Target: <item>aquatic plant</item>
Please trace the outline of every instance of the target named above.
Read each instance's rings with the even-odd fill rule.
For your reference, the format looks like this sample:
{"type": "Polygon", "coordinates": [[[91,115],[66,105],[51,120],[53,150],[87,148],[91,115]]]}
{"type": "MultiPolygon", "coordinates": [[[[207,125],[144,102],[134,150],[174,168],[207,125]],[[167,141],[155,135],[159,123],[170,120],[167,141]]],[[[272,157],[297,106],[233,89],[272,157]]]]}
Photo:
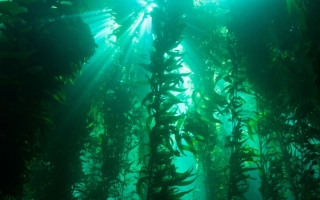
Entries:
{"type": "Polygon", "coordinates": [[[88,142],[86,150],[88,153],[84,157],[89,166],[86,170],[86,175],[83,179],[83,186],[76,189],[81,195],[83,199],[101,199],[123,197],[125,188],[129,178],[127,177],[128,173],[133,173],[131,165],[135,162],[129,159],[129,153],[137,146],[137,142],[134,138],[133,127],[137,122],[137,118],[138,110],[133,110],[137,101],[133,92],[133,82],[127,80],[123,80],[125,76],[129,77],[135,74],[129,70],[126,74],[124,69],[115,64],[110,71],[106,70],[102,73],[96,89],[91,92],[92,101],[92,109],[95,120],[95,129],[91,136],[91,141],[88,142]]]}
{"type": "Polygon", "coordinates": [[[182,103],[180,99],[170,92],[181,92],[185,90],[182,86],[183,80],[182,76],[187,76],[188,74],[179,73],[178,69],[181,67],[183,53],[173,49],[181,42],[181,36],[184,26],[182,17],[183,11],[176,9],[182,5],[182,1],[164,2],[166,1],[156,1],[157,7],[154,8],[151,14],[154,34],[154,39],[153,43],[154,49],[150,54],[150,64],[144,65],[145,69],[150,72],[150,76],[147,76],[151,90],[142,101],[142,105],[146,106],[149,115],[146,121],[146,129],[149,137],[148,148],[148,152],[144,157],[139,179],[136,186],[139,196],[143,199],[179,199],[184,195],[193,190],[179,191],[178,187],[189,185],[195,180],[192,168],[184,172],[177,172],[177,168],[173,161],[174,157],[184,153],[184,151],[194,151],[190,144],[182,144],[183,138],[187,141],[188,135],[181,132],[180,130],[183,124],[184,118],[184,114],[177,114],[178,109],[177,104],[182,103]],[[178,150],[173,148],[173,139],[174,137],[178,150]]]}
{"type": "Polygon", "coordinates": [[[206,199],[241,199],[260,198],[264,200],[279,199],[318,199],[320,195],[319,99],[320,84],[319,71],[319,1],[279,0],[195,1],[196,8],[191,10],[192,1],[174,0],[141,1],[127,0],[93,1],[16,0],[0,2],[0,95],[0,147],[2,164],[0,168],[0,199],[21,199],[24,194],[26,199],[99,199],[114,198],[137,199],[183,199],[188,197],[206,199]],[[101,56],[111,60],[88,65],[91,80],[79,78],[80,83],[73,80],[95,51],[96,46],[89,28],[78,15],[87,6],[94,7],[92,16],[103,13],[112,28],[117,27],[107,39],[107,48],[101,48],[101,56]],[[186,155],[195,158],[194,167],[182,172],[177,161],[186,155]],[[190,97],[185,93],[184,82],[186,77],[191,78],[193,93],[190,97]],[[146,27],[152,21],[153,33],[142,33],[146,27]],[[65,87],[68,82],[75,84],[65,95],[65,87]],[[180,72],[182,66],[188,66],[192,73],[180,72]],[[141,56],[148,61],[139,65],[141,56]],[[144,78],[140,70],[142,66],[146,70],[144,78]],[[137,89],[140,85],[149,86],[149,91],[142,87],[137,89]],[[182,102],[187,111],[180,110],[182,102]],[[78,87],[85,87],[80,95],[78,87]],[[94,78],[93,72],[97,72],[99,78],[94,78]],[[145,48],[152,48],[146,55],[145,48]],[[153,46],[147,46],[151,39],[153,46]]]}
{"type": "MultiPolygon", "coordinates": [[[[226,72],[222,63],[226,63],[227,56],[223,53],[221,47],[227,43],[224,33],[219,31],[223,30],[217,25],[220,23],[214,20],[205,20],[209,18],[215,19],[217,7],[211,6],[198,8],[194,11],[199,18],[197,20],[198,27],[206,33],[205,35],[195,34],[190,30],[186,33],[193,36],[194,47],[199,53],[200,60],[206,61],[197,65],[194,69],[190,66],[193,72],[193,81],[196,85],[192,95],[192,105],[189,105],[188,112],[184,128],[195,135],[201,136],[195,142],[197,153],[197,159],[199,174],[198,179],[203,180],[204,191],[200,190],[199,193],[203,192],[206,199],[227,199],[227,186],[228,176],[227,171],[228,153],[223,143],[226,134],[223,127],[223,120],[224,116],[227,112],[226,108],[228,104],[226,96],[221,85],[226,72]]],[[[200,183],[197,188],[201,187],[200,183]]]]}
{"type": "Polygon", "coordinates": [[[39,1],[0,1],[1,23],[1,51],[0,55],[1,71],[1,120],[1,157],[2,162],[0,176],[0,198],[11,197],[17,199],[21,199],[23,195],[23,185],[29,181],[30,175],[29,164],[39,150],[42,142],[49,130],[53,128],[53,123],[51,118],[52,108],[56,104],[64,101],[64,87],[66,82],[73,79],[81,68],[82,64],[94,54],[95,44],[89,28],[82,20],[76,17],[65,19],[61,16],[69,9],[60,10],[65,6],[59,3],[53,3],[60,7],[54,10],[50,4],[39,1]],[[44,10],[49,11],[44,13],[40,12],[35,16],[35,8],[40,4],[44,10]],[[76,34],[83,42],[71,37],[76,34]],[[66,37],[60,36],[63,31],[66,37]],[[67,43],[70,49],[64,48],[67,43]],[[63,42],[67,37],[68,43],[63,42]],[[63,27],[55,26],[59,24],[63,27]]]}
{"type": "MultiPolygon", "coordinates": [[[[233,30],[239,42],[241,51],[244,55],[244,59],[248,64],[247,73],[250,81],[257,94],[258,110],[257,114],[250,129],[255,126],[259,137],[260,149],[260,175],[262,183],[260,190],[264,199],[285,199],[291,196],[297,199],[313,199],[318,192],[315,188],[317,177],[316,167],[312,166],[318,164],[318,155],[316,148],[317,139],[312,135],[319,131],[318,126],[313,124],[311,118],[316,119],[318,111],[318,96],[315,83],[316,79],[310,65],[305,56],[310,47],[302,41],[307,38],[301,38],[302,30],[307,30],[304,16],[306,7],[301,1],[286,1],[286,4],[273,1],[264,5],[276,7],[270,18],[260,14],[241,11],[242,6],[238,6],[238,13],[245,13],[259,17],[259,21],[254,22],[253,29],[249,30],[253,33],[250,40],[256,42],[249,43],[245,29],[239,29],[241,23],[234,22],[233,30]],[[250,43],[250,48],[246,45],[250,43]]],[[[252,3],[252,8],[259,9],[260,5],[252,3]]]]}

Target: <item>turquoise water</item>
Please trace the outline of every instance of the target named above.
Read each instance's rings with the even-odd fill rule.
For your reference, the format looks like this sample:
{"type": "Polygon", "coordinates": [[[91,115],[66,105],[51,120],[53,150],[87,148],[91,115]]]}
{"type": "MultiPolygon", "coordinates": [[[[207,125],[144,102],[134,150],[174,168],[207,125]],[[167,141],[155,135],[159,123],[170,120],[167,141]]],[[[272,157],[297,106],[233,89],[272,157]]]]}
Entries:
{"type": "Polygon", "coordinates": [[[0,160],[0,199],[49,200],[63,199],[92,200],[132,200],[180,199],[184,200],[291,199],[319,199],[320,127],[320,99],[319,2],[303,0],[133,0],[72,0],[68,1],[38,0],[0,1],[0,160]]]}

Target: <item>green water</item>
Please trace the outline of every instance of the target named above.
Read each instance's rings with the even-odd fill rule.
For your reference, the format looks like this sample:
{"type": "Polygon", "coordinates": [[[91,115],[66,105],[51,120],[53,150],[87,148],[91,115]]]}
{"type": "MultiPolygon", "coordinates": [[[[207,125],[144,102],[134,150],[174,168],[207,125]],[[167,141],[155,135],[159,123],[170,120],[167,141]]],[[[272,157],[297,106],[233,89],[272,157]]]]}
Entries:
{"type": "Polygon", "coordinates": [[[60,1],[50,0],[1,0],[0,8],[0,199],[47,200],[204,200],[236,200],[240,199],[257,200],[311,200],[320,199],[320,20],[320,2],[305,0],[107,0],[60,1]]]}

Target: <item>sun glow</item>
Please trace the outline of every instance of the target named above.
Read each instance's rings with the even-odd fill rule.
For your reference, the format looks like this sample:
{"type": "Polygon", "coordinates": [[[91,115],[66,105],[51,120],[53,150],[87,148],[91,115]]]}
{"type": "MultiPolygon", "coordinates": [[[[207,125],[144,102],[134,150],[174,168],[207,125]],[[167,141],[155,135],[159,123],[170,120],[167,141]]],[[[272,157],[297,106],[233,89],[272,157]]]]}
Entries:
{"type": "Polygon", "coordinates": [[[151,3],[147,5],[146,8],[148,13],[151,13],[153,9],[153,8],[157,6],[155,3],[151,3]]]}

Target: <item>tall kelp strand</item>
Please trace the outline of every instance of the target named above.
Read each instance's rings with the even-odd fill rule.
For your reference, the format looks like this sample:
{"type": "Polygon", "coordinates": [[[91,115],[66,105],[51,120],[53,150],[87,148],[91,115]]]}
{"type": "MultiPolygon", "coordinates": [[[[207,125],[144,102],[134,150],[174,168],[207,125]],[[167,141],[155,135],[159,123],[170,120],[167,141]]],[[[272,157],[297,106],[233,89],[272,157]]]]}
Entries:
{"type": "Polygon", "coordinates": [[[183,14],[183,4],[186,2],[180,1],[155,1],[156,5],[151,12],[153,33],[154,37],[153,44],[154,49],[150,53],[150,63],[143,66],[151,74],[147,76],[151,91],[147,94],[142,103],[147,109],[149,115],[146,120],[146,128],[149,138],[147,154],[143,157],[143,165],[140,172],[140,177],[136,185],[139,196],[143,199],[151,200],[152,199],[179,199],[184,195],[192,191],[192,189],[187,191],[179,191],[178,186],[184,186],[192,183],[195,179],[195,174],[192,174],[192,168],[184,172],[177,172],[176,166],[173,161],[174,157],[181,153],[183,154],[186,146],[181,144],[183,136],[179,133],[185,117],[185,114],[179,114],[177,104],[182,103],[178,96],[173,94],[172,91],[181,92],[186,89],[181,86],[183,83],[183,76],[189,76],[178,72],[181,65],[183,52],[176,51],[172,50],[181,42],[183,30],[185,26],[182,18],[183,14]],[[177,142],[178,150],[173,150],[174,140],[177,142]]]}

